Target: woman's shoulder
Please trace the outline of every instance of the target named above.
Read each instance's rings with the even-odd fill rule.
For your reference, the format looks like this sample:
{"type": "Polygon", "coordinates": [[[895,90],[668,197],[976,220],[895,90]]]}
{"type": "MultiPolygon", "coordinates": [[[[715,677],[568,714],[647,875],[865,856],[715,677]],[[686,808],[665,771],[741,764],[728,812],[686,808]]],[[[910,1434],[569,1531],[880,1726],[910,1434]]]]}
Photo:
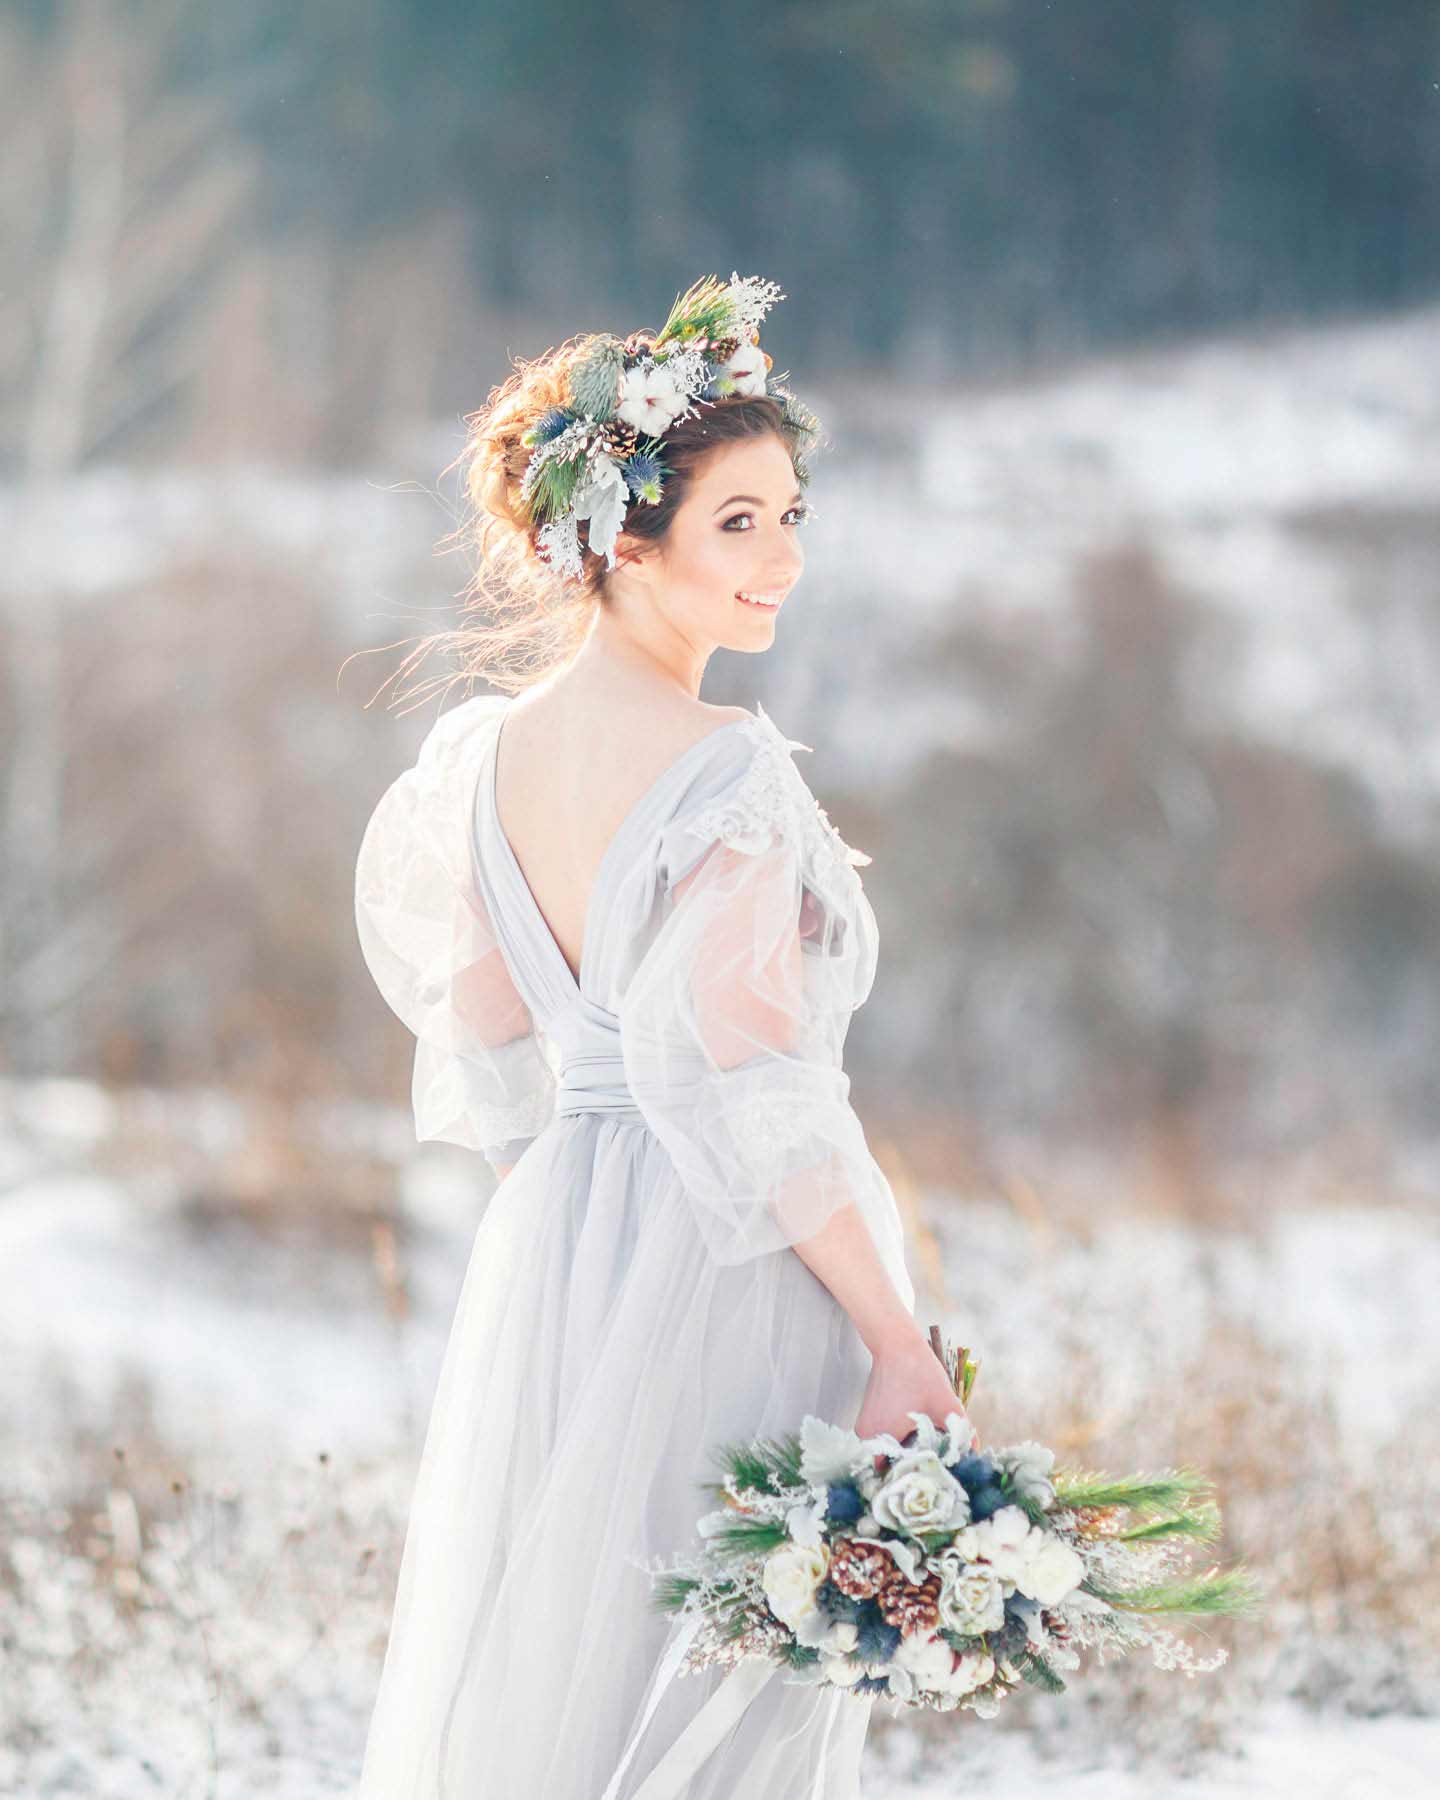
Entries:
{"type": "Polygon", "coordinates": [[[667,875],[673,884],[708,848],[718,843],[740,852],[760,853],[783,841],[795,846],[812,866],[841,866],[851,872],[871,859],[843,842],[794,761],[794,751],[812,748],[786,736],[760,705],[753,714],[736,707],[733,732],[714,726],[710,739],[713,753],[700,755],[669,822],[665,836],[667,875]]]}

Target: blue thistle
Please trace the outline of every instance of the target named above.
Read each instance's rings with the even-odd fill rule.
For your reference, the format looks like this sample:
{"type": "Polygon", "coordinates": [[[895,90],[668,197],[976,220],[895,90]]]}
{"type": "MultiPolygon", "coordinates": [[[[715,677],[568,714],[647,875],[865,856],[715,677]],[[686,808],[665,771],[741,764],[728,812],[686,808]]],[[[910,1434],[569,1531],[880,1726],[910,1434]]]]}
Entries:
{"type": "Polygon", "coordinates": [[[994,1483],[988,1483],[976,1488],[970,1495],[971,1519],[978,1522],[987,1518],[1010,1502],[1002,1487],[994,1483]]]}
{"type": "Polygon", "coordinates": [[[881,1662],[890,1660],[901,1641],[901,1631],[884,1620],[874,1600],[867,1602],[862,1615],[857,1621],[857,1634],[856,1653],[862,1661],[881,1662]]]}
{"type": "Polygon", "coordinates": [[[557,437],[573,422],[576,416],[557,406],[549,408],[529,431],[524,436],[522,440],[528,447],[536,447],[557,437]]]}
{"type": "Polygon", "coordinates": [[[829,1618],[858,1624],[862,1616],[865,1603],[857,1597],[848,1595],[825,1579],[818,1587],[816,1597],[817,1603],[829,1618]]]}
{"type": "Polygon", "coordinates": [[[995,1464],[986,1456],[972,1451],[947,1467],[947,1471],[971,1494],[983,1487],[997,1485],[1000,1472],[995,1464]]]}
{"type": "Polygon", "coordinates": [[[878,1623],[868,1621],[857,1628],[856,1652],[861,1660],[872,1663],[889,1661],[901,1642],[902,1635],[899,1628],[882,1621],[878,1623]]]}
{"type": "Polygon", "coordinates": [[[889,1693],[889,1677],[864,1675],[853,1684],[851,1691],[855,1693],[866,1693],[878,1695],[889,1693]]]}
{"type": "Polygon", "coordinates": [[[865,1502],[857,1487],[850,1482],[828,1484],[827,1519],[840,1523],[851,1523],[859,1519],[865,1510],[865,1502]]]}
{"type": "Polygon", "coordinates": [[[651,504],[657,504],[662,496],[664,471],[658,457],[650,453],[636,452],[621,467],[630,492],[638,499],[651,504]]]}

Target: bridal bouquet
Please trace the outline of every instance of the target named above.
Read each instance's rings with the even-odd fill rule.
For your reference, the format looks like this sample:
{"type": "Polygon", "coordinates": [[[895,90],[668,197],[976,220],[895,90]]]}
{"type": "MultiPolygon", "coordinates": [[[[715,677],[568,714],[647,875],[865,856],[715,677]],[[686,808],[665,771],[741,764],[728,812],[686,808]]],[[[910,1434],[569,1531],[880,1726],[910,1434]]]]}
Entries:
{"type": "MultiPolygon", "coordinates": [[[[725,1478],[703,1485],[723,1503],[697,1523],[703,1550],[676,1559],[655,1585],[658,1608],[687,1616],[693,1629],[680,1673],[757,1658],[784,1668],[791,1682],[831,1682],[851,1692],[944,1711],[966,1706],[987,1718],[1022,1684],[1057,1694],[1086,1647],[1101,1661],[1149,1644],[1157,1666],[1195,1674],[1219,1667],[1226,1650],[1203,1662],[1161,1621],[1184,1615],[1240,1616],[1255,1607],[1261,1593],[1243,1567],[1191,1573],[1190,1546],[1215,1540],[1221,1524],[1206,1478],[1190,1470],[1120,1477],[1054,1468],[1053,1451],[1029,1440],[1006,1448],[969,1450],[973,1427],[959,1409],[940,1427],[922,1412],[902,1443],[889,1433],[866,1439],[807,1414],[798,1437],[725,1447],[717,1454],[725,1478]]],[[[977,1370],[966,1349],[952,1352],[932,1326],[931,1344],[965,1405],[977,1370]]]]}

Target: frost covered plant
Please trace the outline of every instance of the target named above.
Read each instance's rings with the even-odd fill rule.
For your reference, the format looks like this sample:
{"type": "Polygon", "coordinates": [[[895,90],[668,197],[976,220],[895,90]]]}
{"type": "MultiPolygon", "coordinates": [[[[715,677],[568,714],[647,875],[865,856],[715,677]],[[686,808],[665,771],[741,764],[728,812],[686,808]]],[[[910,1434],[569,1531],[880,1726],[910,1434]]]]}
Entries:
{"type": "MultiPolygon", "coordinates": [[[[868,1438],[807,1414],[798,1435],[719,1449],[723,1480],[704,1485],[722,1503],[697,1522],[703,1548],[657,1569],[656,1605],[685,1619],[681,1673],[757,1659],[779,1667],[791,1683],[827,1682],[867,1698],[993,1717],[1006,1697],[1026,1684],[1057,1694],[1090,1647],[1100,1661],[1148,1645],[1157,1667],[1201,1674],[1226,1661],[1223,1647],[1204,1662],[1162,1622],[1187,1616],[1246,1616],[1259,1605],[1262,1591],[1243,1567],[1194,1574],[1186,1565],[1193,1545],[1214,1541],[1221,1526],[1206,1478],[1190,1469],[1116,1478],[1056,1467],[1052,1450],[1031,1441],[989,1450],[971,1448],[970,1421],[958,1410],[940,1426],[918,1411],[903,1443],[888,1433],[868,1438]]],[[[933,1328],[930,1338],[963,1402],[976,1369],[965,1349],[953,1354],[933,1328]]]]}

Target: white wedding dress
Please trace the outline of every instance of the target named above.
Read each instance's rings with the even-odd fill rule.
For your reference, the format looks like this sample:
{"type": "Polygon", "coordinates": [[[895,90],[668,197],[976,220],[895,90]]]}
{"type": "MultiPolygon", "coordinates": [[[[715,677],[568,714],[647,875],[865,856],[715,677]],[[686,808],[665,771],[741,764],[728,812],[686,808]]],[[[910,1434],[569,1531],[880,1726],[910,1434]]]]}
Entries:
{"type": "Polygon", "coordinates": [[[854,1200],[906,1305],[914,1305],[895,1200],[850,1104],[841,1053],[850,1017],[872,986],[878,938],[857,865],[795,766],[792,744],[760,708],[694,743],[644,792],[610,842],[591,892],[578,984],[537,906],[497,820],[493,769],[508,698],[479,696],[440,716],[415,763],[383,794],[359,849],[355,911],[363,954],[384,998],[417,1036],[413,1094],[418,1139],[444,1139],[514,1164],[478,1226],[441,1371],[413,1498],[390,1637],[357,1794],[373,1800],[855,1800],[872,1701],[778,1670],[755,1691],[756,1661],[676,1678],[681,1625],[652,1605],[649,1566],[694,1544],[716,1445],[797,1432],[806,1412],[853,1427],[872,1363],[847,1313],[791,1249],[854,1200]]]}

